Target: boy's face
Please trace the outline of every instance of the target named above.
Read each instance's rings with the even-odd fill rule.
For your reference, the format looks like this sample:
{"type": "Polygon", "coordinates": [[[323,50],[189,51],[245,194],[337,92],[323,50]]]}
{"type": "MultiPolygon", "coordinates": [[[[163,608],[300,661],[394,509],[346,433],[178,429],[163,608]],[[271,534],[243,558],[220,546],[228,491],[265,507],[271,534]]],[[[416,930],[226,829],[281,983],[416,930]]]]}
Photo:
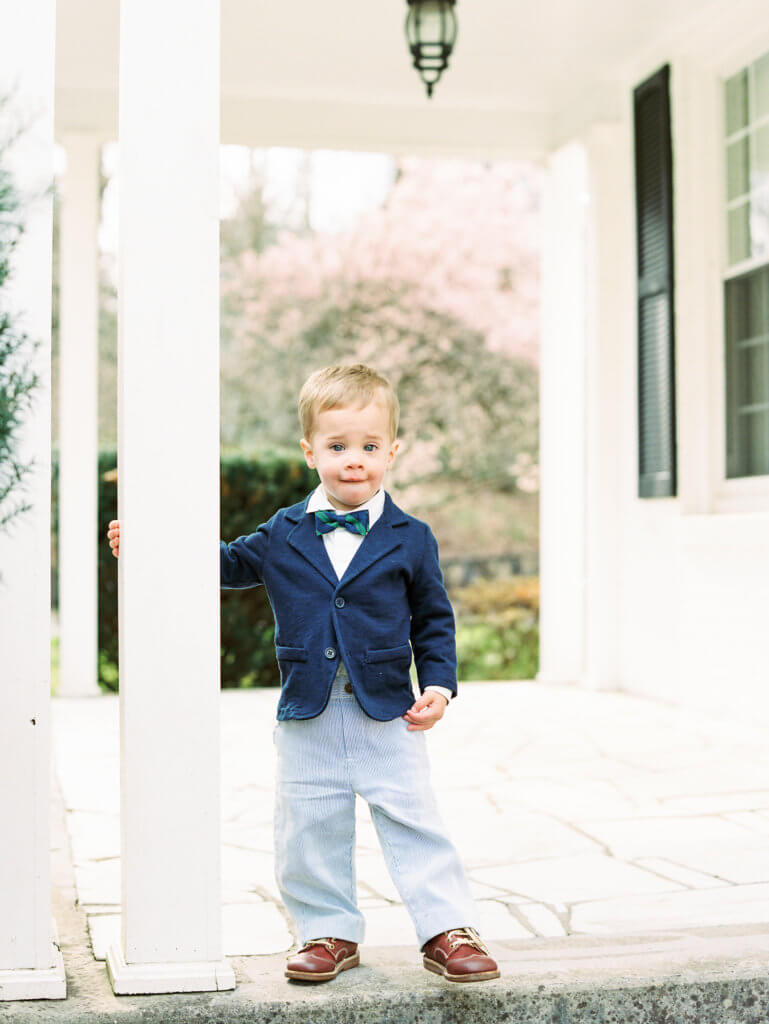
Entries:
{"type": "Polygon", "coordinates": [[[316,416],[316,428],[310,440],[302,438],[300,442],[308,466],[317,470],[330,502],[340,512],[350,511],[370,499],[380,487],[387,469],[391,466],[399,447],[399,441],[390,441],[388,409],[382,398],[375,397],[368,405],[361,407],[346,406],[325,410],[316,416]]]}

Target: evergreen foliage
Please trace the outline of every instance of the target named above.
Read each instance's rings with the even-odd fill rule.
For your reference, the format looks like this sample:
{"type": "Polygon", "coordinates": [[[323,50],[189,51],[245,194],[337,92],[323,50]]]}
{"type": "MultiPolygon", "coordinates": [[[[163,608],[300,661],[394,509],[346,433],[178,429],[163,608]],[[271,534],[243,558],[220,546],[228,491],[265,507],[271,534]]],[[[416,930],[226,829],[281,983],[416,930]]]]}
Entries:
{"type": "Polygon", "coordinates": [[[17,456],[18,431],[30,403],[30,396],[39,381],[28,363],[29,339],[19,326],[18,317],[7,310],[5,295],[5,287],[11,275],[13,254],[23,230],[22,201],[11,175],[2,164],[8,149],[8,143],[0,143],[0,529],[4,529],[30,507],[23,497],[24,480],[33,464],[20,462],[17,456]]]}

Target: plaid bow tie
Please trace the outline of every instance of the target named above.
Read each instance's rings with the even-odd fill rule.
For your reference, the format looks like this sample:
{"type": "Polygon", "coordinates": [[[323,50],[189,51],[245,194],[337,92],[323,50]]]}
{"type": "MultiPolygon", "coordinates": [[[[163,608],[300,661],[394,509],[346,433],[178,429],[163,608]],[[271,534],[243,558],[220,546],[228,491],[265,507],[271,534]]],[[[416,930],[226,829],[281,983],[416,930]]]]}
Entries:
{"type": "Polygon", "coordinates": [[[333,531],[336,527],[342,527],[354,534],[365,537],[369,529],[369,509],[360,509],[355,511],[341,515],[335,513],[329,510],[315,511],[315,530],[317,536],[333,531]]]}

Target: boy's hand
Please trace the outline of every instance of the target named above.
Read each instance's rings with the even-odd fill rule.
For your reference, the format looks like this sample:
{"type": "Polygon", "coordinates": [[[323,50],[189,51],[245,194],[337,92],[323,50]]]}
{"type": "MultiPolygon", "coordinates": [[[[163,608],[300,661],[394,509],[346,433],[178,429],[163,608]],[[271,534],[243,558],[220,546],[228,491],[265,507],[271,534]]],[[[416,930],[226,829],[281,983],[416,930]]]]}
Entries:
{"type": "Polygon", "coordinates": [[[109,523],[107,535],[109,539],[109,543],[114,557],[119,557],[119,548],[120,524],[118,520],[114,520],[109,523]]]}
{"type": "Polygon", "coordinates": [[[445,697],[435,691],[428,690],[419,697],[408,711],[402,717],[409,722],[408,731],[423,731],[429,729],[443,717],[447,704],[445,697]]]}

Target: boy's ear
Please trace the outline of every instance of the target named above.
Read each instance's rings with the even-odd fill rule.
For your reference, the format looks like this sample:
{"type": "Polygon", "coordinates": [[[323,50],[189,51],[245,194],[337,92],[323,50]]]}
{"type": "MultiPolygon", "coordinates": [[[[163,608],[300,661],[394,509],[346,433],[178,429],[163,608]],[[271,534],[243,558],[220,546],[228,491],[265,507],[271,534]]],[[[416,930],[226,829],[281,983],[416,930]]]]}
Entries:
{"type": "Polygon", "coordinates": [[[392,444],[390,450],[390,465],[400,449],[400,442],[397,438],[392,444]]]}
{"type": "Polygon", "coordinates": [[[312,452],[312,448],[305,438],[301,438],[299,442],[305,457],[307,465],[311,468],[315,468],[314,461],[314,457],[312,452]]]}

